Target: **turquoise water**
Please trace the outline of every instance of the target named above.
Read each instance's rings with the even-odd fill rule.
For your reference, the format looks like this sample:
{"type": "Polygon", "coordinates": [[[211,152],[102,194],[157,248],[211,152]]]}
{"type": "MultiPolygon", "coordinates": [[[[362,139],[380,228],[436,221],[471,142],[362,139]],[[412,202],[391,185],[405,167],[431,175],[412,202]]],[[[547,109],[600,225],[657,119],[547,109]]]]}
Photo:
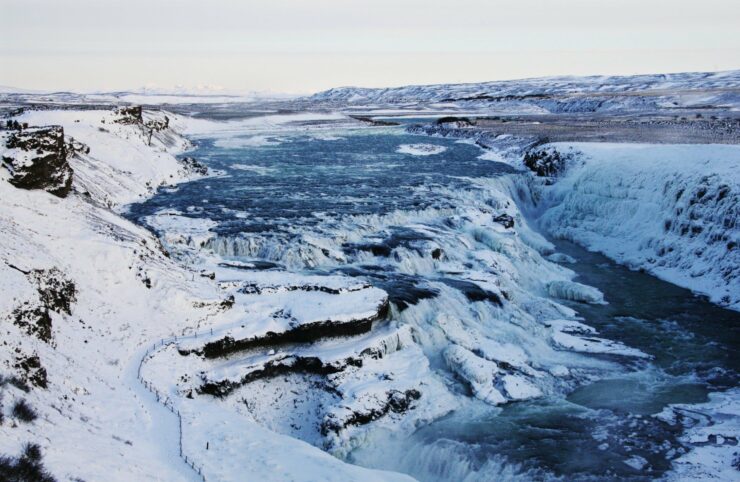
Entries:
{"type": "MultiPolygon", "coordinates": [[[[616,361],[625,365],[616,377],[584,384],[568,394],[493,408],[470,397],[456,412],[404,438],[383,439],[352,452],[347,460],[363,465],[406,472],[422,480],[460,480],[553,479],[571,480],[650,479],[662,475],[682,448],[676,439],[679,430],[651,416],[672,403],[698,403],[707,400],[707,393],[737,386],[740,363],[736,355],[740,342],[740,313],[723,310],[688,292],[643,273],[634,272],[567,242],[557,242],[558,250],[574,257],[578,281],[597,287],[604,293],[609,305],[570,305],[606,338],[622,341],[655,357],[649,361],[616,361]],[[648,462],[641,471],[624,462],[637,455],[648,462]]],[[[165,190],[143,203],[132,207],[129,215],[140,222],[163,209],[173,209],[191,217],[212,219],[221,238],[247,240],[261,247],[254,249],[230,241],[228,255],[279,264],[287,262],[286,249],[302,242],[305,232],[330,237],[354,230],[353,217],[460,207],[467,197],[459,195],[477,190],[472,180],[516,172],[505,164],[477,159],[481,151],[474,145],[406,134],[399,128],[331,132],[323,136],[297,132],[268,135],[256,146],[246,138],[221,144],[218,139],[201,139],[192,156],[225,174],[165,190]],[[443,154],[420,157],[397,153],[399,144],[433,144],[447,148],[443,154]]],[[[394,261],[398,249],[423,250],[435,237],[457,236],[456,225],[442,216],[425,224],[423,232],[416,224],[385,226],[361,241],[340,246],[346,262],[333,257],[332,266],[312,266],[310,256],[300,268],[317,272],[338,272],[365,278],[390,292],[391,300],[401,309],[438,293],[429,282],[440,282],[462,291],[472,301],[495,302],[484,292],[471,292],[471,285],[451,272],[435,279],[404,273],[394,261]]]]}
{"type": "Polygon", "coordinates": [[[646,274],[630,270],[569,242],[557,242],[557,249],[577,259],[571,266],[578,274],[578,281],[597,287],[604,292],[608,305],[570,304],[602,335],[640,349],[654,357],[649,363],[633,362],[620,377],[584,384],[566,396],[510,404],[497,411],[474,402],[447,417],[419,430],[409,439],[389,442],[394,449],[387,451],[360,449],[353,456],[356,462],[376,467],[387,467],[408,473],[422,480],[651,480],[665,473],[682,448],[677,439],[682,431],[653,417],[669,404],[706,402],[708,392],[737,387],[740,362],[737,352],[740,345],[740,313],[720,308],[686,290],[646,274]],[[637,454],[649,464],[640,471],[625,463],[637,454]]]}

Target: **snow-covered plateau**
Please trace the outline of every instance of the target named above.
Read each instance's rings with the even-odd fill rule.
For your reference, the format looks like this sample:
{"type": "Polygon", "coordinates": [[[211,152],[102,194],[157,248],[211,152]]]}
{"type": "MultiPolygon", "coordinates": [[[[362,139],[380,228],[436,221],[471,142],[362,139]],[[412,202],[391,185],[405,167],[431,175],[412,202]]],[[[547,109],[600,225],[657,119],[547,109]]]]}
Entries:
{"type": "MultiPolygon", "coordinates": [[[[737,478],[738,370],[736,355],[740,299],[740,148],[733,144],[738,72],[620,78],[557,78],[515,82],[381,89],[336,89],[243,116],[221,121],[129,105],[101,107],[104,97],[5,94],[0,146],[0,456],[0,475],[30,467],[37,480],[282,480],[286,481],[708,479],[737,478]],[[583,118],[531,119],[531,115],[659,109],[690,109],[707,104],[715,117],[651,121],[649,129],[670,133],[659,142],[625,143],[632,120],[585,125],[583,118]],[[454,118],[378,121],[355,115],[357,110],[379,117],[408,112],[454,111],[454,118]],[[671,141],[685,125],[696,136],[718,142],[682,144],[671,141]],[[499,122],[498,114],[518,111],[526,117],[499,122]],[[574,136],[573,122],[596,137],[574,136]]],[[[218,99],[221,114],[231,100],[218,99]]]]}

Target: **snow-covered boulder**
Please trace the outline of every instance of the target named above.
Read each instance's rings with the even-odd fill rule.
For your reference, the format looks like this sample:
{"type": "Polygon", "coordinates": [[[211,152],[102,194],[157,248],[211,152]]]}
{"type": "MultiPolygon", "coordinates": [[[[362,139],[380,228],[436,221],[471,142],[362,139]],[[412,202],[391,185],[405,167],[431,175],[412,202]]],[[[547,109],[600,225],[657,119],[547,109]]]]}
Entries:
{"type": "Polygon", "coordinates": [[[604,303],[604,295],[596,288],[572,281],[564,280],[557,280],[548,284],[548,292],[551,296],[562,299],[573,301],[597,304],[604,303]]]}

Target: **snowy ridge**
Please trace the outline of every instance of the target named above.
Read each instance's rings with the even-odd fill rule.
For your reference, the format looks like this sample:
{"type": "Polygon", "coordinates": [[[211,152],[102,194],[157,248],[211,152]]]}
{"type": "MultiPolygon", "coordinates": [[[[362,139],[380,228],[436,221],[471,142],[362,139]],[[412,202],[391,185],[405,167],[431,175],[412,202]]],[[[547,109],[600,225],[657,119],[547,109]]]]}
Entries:
{"type": "MultiPolygon", "coordinates": [[[[509,101],[535,101],[548,96],[564,96],[576,94],[625,94],[638,91],[657,91],[669,89],[685,89],[696,90],[720,88],[740,88],[740,70],[715,73],[688,73],[624,76],[560,77],[541,78],[468,84],[451,84],[412,86],[392,88],[375,88],[339,87],[315,94],[308,99],[313,101],[342,103],[347,105],[398,104],[413,102],[435,103],[444,102],[500,100],[509,101]]],[[[643,102],[639,98],[635,102],[643,102]]]]}
{"type": "MultiPolygon", "coordinates": [[[[151,399],[134,377],[139,345],[171,333],[209,313],[209,308],[193,310],[192,299],[206,304],[219,300],[218,294],[203,282],[188,283],[190,273],[163,255],[158,240],[147,231],[123,219],[84,196],[73,194],[62,200],[42,191],[24,191],[1,181],[0,192],[3,202],[0,214],[0,229],[3,241],[0,256],[0,305],[3,318],[3,339],[8,349],[0,351],[3,374],[18,376],[34,388],[27,394],[10,386],[3,386],[3,412],[7,415],[6,401],[23,398],[31,403],[39,418],[30,425],[1,424],[0,451],[4,454],[17,454],[23,442],[37,442],[43,449],[45,465],[56,477],[119,480],[151,480],[154,474],[174,480],[195,480],[189,467],[178,460],[174,425],[162,413],[164,409],[151,399]],[[48,306],[48,296],[37,295],[36,281],[24,272],[38,270],[47,280],[64,279],[67,303],[48,306]],[[47,331],[35,329],[44,327],[44,311],[50,319],[47,331]],[[67,451],[71,443],[76,447],[74,460],[67,451]],[[118,409],[110,409],[110,398],[118,400],[118,409]]],[[[137,163],[137,153],[148,149],[137,140],[123,145],[117,155],[129,160],[127,171],[147,170],[137,163]]],[[[78,139],[103,153],[106,146],[81,132],[78,139]]],[[[161,169],[163,177],[176,176],[181,166],[170,156],[172,170],[161,169]]],[[[90,164],[107,165],[105,158],[89,157],[90,164]]],[[[102,138],[117,142],[115,133],[102,138]]]]}
{"type": "Polygon", "coordinates": [[[111,110],[53,110],[49,111],[27,111],[15,119],[21,122],[26,122],[30,125],[58,125],[63,127],[65,136],[81,143],[90,149],[82,150],[69,159],[75,173],[73,184],[78,191],[88,193],[97,201],[110,207],[114,207],[133,202],[153,193],[157,187],[196,177],[174,157],[191,147],[189,141],[169,128],[155,130],[149,140],[149,132],[143,122],[150,121],[163,121],[171,117],[159,111],[146,112],[141,123],[121,123],[121,115],[111,110]]]}

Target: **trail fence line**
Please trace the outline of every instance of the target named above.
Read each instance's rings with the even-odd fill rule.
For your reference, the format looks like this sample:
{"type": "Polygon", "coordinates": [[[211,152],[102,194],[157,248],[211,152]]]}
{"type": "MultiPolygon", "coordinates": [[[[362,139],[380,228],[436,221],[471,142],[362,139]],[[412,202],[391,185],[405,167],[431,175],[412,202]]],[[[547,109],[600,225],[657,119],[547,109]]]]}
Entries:
{"type": "MultiPolygon", "coordinates": [[[[183,442],[182,417],[179,410],[175,408],[174,404],[170,398],[162,394],[149,382],[142,377],[142,368],[145,360],[157,349],[170,344],[174,344],[177,339],[176,335],[173,339],[168,340],[162,339],[148,348],[143,357],[140,359],[137,371],[137,377],[140,383],[149,391],[154,394],[158,402],[162,404],[176,416],[178,420],[178,443],[179,455],[192,470],[197,473],[203,482],[208,482],[200,466],[196,465],[192,459],[187,457],[183,451],[183,442]]],[[[197,333],[192,336],[197,337],[197,333]]]]}

